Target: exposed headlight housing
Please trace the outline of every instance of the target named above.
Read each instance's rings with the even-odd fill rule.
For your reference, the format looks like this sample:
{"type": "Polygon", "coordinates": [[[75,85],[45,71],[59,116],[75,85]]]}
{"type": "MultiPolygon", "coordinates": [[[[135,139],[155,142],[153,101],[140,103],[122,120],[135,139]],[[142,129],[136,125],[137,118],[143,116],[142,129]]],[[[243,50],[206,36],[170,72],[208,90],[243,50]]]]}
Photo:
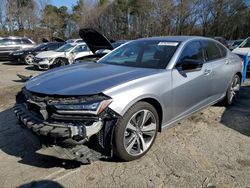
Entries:
{"type": "Polygon", "coordinates": [[[98,101],[82,103],[72,104],[55,104],[54,107],[55,107],[57,112],[63,114],[99,114],[105,110],[110,104],[112,101],[112,99],[107,99],[109,100],[98,101]]]}

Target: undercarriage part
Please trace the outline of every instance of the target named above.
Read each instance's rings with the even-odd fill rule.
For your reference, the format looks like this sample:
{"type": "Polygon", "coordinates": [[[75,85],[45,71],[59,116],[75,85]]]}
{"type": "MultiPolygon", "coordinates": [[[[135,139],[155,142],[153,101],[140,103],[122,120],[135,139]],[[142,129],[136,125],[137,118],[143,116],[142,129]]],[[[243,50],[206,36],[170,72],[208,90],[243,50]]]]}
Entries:
{"type": "Polygon", "coordinates": [[[91,164],[91,163],[102,159],[106,159],[107,157],[102,155],[102,154],[94,150],[89,148],[88,146],[82,145],[78,145],[72,148],[67,148],[59,146],[53,146],[54,149],[59,153],[65,156],[66,154],[66,159],[73,160],[77,161],[83,164],[91,164]]]}
{"type": "Polygon", "coordinates": [[[24,82],[25,82],[32,78],[33,76],[34,75],[27,76],[19,74],[15,74],[24,82]]]}

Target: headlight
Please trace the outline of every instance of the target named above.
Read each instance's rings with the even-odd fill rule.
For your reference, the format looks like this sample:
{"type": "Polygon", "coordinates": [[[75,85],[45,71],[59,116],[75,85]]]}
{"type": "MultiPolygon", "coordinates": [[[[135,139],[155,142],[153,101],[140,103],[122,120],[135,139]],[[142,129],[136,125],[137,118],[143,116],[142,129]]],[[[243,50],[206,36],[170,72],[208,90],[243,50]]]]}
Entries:
{"type": "Polygon", "coordinates": [[[87,113],[98,114],[102,112],[103,112],[104,109],[108,107],[108,105],[113,101],[110,99],[102,101],[100,101],[91,102],[76,104],[55,104],[54,106],[57,110],[57,112],[64,114],[74,113],[75,114],[80,114],[87,113]]]}
{"type": "Polygon", "coordinates": [[[13,55],[21,55],[25,53],[23,52],[17,52],[13,53],[13,55]]]}

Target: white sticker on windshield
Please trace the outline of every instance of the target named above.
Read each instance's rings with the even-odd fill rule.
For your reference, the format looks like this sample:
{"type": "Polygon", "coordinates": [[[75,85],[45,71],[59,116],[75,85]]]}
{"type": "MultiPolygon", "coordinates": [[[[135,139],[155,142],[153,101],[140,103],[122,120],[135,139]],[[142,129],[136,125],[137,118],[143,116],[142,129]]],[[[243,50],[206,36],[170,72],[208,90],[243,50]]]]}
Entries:
{"type": "Polygon", "coordinates": [[[178,42],[159,42],[158,45],[161,46],[177,46],[178,44],[178,42]]]}

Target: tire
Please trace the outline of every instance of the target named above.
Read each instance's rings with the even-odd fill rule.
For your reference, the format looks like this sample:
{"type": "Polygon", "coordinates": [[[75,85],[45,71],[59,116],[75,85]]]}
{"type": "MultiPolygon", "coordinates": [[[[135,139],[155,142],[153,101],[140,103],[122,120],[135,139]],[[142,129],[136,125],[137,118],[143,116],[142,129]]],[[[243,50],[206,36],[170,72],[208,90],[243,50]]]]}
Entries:
{"type": "Polygon", "coordinates": [[[238,98],[241,84],[241,80],[239,76],[237,75],[235,75],[232,80],[227,90],[225,98],[222,100],[222,104],[225,106],[229,106],[233,104],[234,104],[237,99],[238,98]]]}
{"type": "Polygon", "coordinates": [[[24,58],[25,64],[30,65],[34,62],[33,61],[34,55],[30,54],[27,54],[24,58]]]}
{"type": "Polygon", "coordinates": [[[67,59],[65,58],[57,58],[57,60],[56,58],[54,62],[51,66],[51,68],[54,68],[64,66],[69,64],[67,59]]]}
{"type": "Polygon", "coordinates": [[[157,112],[154,107],[150,104],[146,102],[138,102],[128,109],[124,116],[119,120],[115,128],[114,133],[114,152],[116,156],[125,161],[130,161],[135,160],[145,155],[149,150],[153,144],[157,135],[159,128],[159,118],[157,112]],[[143,124],[143,119],[145,120],[143,124]]]}

